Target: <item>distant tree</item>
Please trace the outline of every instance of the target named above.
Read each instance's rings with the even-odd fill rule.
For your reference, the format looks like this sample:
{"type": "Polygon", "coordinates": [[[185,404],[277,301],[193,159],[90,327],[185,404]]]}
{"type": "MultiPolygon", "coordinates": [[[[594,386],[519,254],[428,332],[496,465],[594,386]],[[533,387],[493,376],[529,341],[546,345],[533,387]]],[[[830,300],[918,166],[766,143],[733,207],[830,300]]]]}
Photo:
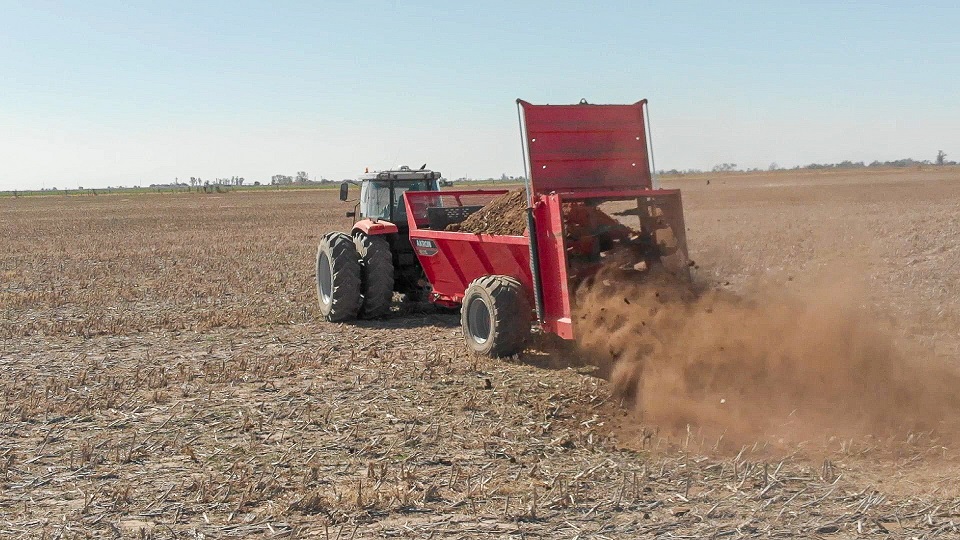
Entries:
{"type": "Polygon", "coordinates": [[[851,168],[861,168],[865,166],[862,161],[858,162],[852,162],[849,160],[845,160],[835,165],[836,168],[850,169],[851,168]]]}
{"type": "Polygon", "coordinates": [[[898,168],[918,166],[932,163],[928,160],[918,161],[911,158],[903,158],[903,159],[881,162],[876,160],[870,163],[869,167],[896,167],[898,168]]]}
{"type": "Polygon", "coordinates": [[[936,165],[941,166],[945,165],[945,159],[947,155],[944,151],[940,150],[939,149],[936,159],[936,165]]]}
{"type": "Polygon", "coordinates": [[[780,167],[777,162],[772,162],[768,167],[768,171],[775,171],[780,170],[780,167]]]}
{"type": "Polygon", "coordinates": [[[715,165],[712,170],[714,172],[730,172],[739,170],[737,164],[733,163],[722,163],[724,164],[715,165]]]}
{"type": "Polygon", "coordinates": [[[258,181],[254,181],[254,186],[259,186],[262,184],[258,181]]]}
{"type": "Polygon", "coordinates": [[[307,172],[303,171],[298,171],[295,178],[294,182],[299,183],[305,183],[309,181],[309,178],[307,172]]]}

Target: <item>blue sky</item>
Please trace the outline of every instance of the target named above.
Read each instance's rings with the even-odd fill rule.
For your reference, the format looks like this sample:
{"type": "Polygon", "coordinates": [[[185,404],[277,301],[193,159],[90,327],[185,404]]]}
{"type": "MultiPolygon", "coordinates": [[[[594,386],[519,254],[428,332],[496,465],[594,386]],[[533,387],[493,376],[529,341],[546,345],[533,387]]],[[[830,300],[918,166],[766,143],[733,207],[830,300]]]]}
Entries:
{"type": "Polygon", "coordinates": [[[514,100],[519,97],[535,103],[574,103],[582,97],[597,103],[624,103],[649,98],[658,168],[708,168],[725,161],[756,168],[845,160],[932,159],[939,148],[960,159],[960,6],[952,2],[577,2],[212,2],[0,2],[0,189],[150,184],[191,177],[243,176],[250,181],[305,169],[313,176],[341,179],[370,168],[427,163],[452,178],[522,173],[514,100]]]}

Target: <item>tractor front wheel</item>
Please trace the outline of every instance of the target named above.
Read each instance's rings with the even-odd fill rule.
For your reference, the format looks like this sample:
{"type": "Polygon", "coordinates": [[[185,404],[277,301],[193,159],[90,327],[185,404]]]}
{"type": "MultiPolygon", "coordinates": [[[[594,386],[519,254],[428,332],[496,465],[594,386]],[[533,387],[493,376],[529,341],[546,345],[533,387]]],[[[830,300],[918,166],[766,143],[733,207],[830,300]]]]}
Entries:
{"type": "Polygon", "coordinates": [[[509,276],[492,275],[479,278],[473,281],[466,290],[461,309],[461,322],[466,344],[469,349],[476,353],[492,357],[502,357],[514,355],[522,351],[530,335],[531,309],[530,304],[519,281],[509,276]]]}
{"type": "Polygon", "coordinates": [[[388,314],[391,305],[394,289],[394,273],[393,258],[389,242],[383,236],[371,236],[357,231],[353,237],[360,260],[362,281],[361,292],[363,297],[360,315],[365,318],[375,318],[388,314]]]}
{"type": "Polygon", "coordinates": [[[316,264],[316,276],[319,305],[321,313],[326,320],[336,322],[355,319],[361,307],[361,272],[360,261],[352,238],[343,232],[332,232],[324,235],[319,243],[316,264]]]}

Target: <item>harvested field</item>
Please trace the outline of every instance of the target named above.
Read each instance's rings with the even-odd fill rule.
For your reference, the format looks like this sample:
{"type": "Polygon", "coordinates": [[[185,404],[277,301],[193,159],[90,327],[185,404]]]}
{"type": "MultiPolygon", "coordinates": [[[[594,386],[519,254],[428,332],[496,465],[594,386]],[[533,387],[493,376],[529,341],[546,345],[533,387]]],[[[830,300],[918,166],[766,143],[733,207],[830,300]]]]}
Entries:
{"type": "MultiPolygon", "coordinates": [[[[339,325],[318,321],[312,263],[320,234],[349,226],[333,189],[216,194],[6,198],[0,204],[0,538],[292,538],[451,537],[466,538],[801,537],[956,538],[960,533],[959,447],[936,429],[912,431],[902,437],[806,435],[804,439],[766,440],[762,435],[731,450],[706,429],[672,430],[642,420],[590,360],[550,341],[508,362],[473,358],[463,348],[458,315],[424,306],[397,305],[387,319],[339,325]]],[[[668,179],[665,184],[683,189],[688,236],[698,278],[731,295],[772,288],[804,299],[839,282],[913,362],[959,367],[960,351],[960,169],[715,175],[668,179]]],[[[880,396],[888,389],[864,387],[880,396]]],[[[835,410],[838,425],[847,411],[835,410]]]]}

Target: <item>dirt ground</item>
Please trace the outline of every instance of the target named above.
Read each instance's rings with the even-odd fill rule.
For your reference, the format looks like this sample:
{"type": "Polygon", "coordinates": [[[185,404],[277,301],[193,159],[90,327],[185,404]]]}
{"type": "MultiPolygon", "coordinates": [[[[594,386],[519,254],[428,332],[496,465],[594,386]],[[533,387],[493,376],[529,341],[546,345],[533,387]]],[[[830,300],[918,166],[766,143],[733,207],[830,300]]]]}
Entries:
{"type": "MultiPolygon", "coordinates": [[[[613,396],[610,382],[582,356],[547,339],[516,359],[496,361],[468,356],[461,342],[458,315],[424,306],[398,306],[387,320],[338,325],[318,321],[312,264],[320,234],[350,225],[334,189],[248,193],[14,198],[0,199],[0,532],[2,538],[598,538],[802,537],[955,538],[960,534],[959,449],[936,430],[916,432],[896,443],[870,436],[802,441],[758,440],[732,451],[697,429],[668,434],[613,396]]],[[[786,173],[668,177],[663,184],[683,189],[688,237],[698,279],[735,294],[762,285],[802,294],[846,282],[899,345],[924,361],[960,367],[960,169],[786,173]]]]}

